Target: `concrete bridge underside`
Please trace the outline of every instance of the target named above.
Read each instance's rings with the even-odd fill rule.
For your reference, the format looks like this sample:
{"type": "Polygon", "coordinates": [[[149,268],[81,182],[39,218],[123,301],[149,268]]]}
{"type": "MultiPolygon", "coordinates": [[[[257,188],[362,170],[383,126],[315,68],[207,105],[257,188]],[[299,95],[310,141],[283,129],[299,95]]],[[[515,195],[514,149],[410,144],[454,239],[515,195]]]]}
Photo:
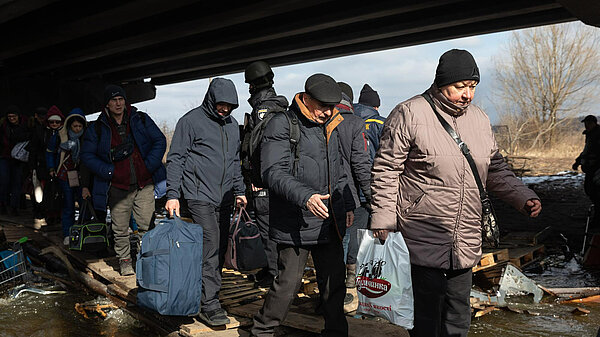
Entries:
{"type": "Polygon", "coordinates": [[[293,0],[244,2],[230,1],[153,0],[123,1],[112,0],[83,2],[72,0],[0,0],[0,26],[2,45],[0,49],[0,104],[16,103],[26,110],[41,105],[57,104],[65,110],[78,105],[90,114],[101,108],[100,98],[104,85],[109,82],[124,84],[132,103],[155,98],[155,86],[241,71],[249,62],[265,59],[273,65],[284,65],[481,34],[576,20],[600,26],[600,3],[596,0],[508,0],[504,1],[426,0],[361,1],[293,0]]]}

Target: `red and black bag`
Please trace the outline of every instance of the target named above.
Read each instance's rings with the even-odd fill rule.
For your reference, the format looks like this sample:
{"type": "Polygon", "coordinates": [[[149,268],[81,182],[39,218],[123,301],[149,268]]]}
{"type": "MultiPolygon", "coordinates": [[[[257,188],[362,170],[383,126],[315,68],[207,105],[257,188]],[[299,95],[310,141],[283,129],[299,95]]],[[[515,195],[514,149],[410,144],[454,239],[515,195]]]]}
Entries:
{"type": "Polygon", "coordinates": [[[258,227],[250,217],[244,207],[235,211],[230,227],[227,250],[225,258],[225,267],[234,269],[242,272],[246,272],[266,267],[267,265],[267,259],[258,227]]]}

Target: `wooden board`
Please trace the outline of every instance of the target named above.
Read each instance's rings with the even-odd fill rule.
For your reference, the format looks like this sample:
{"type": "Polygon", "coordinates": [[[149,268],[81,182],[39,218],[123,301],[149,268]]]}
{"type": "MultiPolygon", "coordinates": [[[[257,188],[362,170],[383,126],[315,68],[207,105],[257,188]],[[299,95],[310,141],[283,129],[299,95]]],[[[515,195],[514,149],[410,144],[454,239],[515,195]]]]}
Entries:
{"type": "Polygon", "coordinates": [[[473,272],[476,272],[480,270],[486,269],[498,264],[509,260],[509,254],[508,249],[500,249],[484,250],[480,262],[473,268],[473,272]]]}
{"type": "Polygon", "coordinates": [[[527,265],[544,256],[545,249],[544,245],[535,245],[537,246],[529,247],[513,248],[509,249],[509,254],[510,262],[517,266],[517,267],[521,268],[527,265]]]}
{"type": "Polygon", "coordinates": [[[226,325],[216,327],[212,327],[208,326],[201,322],[196,319],[191,323],[181,325],[179,332],[181,335],[188,336],[196,336],[202,333],[213,333],[224,330],[233,329],[245,326],[248,326],[252,325],[252,320],[248,318],[244,317],[238,317],[228,316],[231,322],[226,325]]]}
{"type": "MultiPolygon", "coordinates": [[[[372,320],[358,319],[347,316],[349,334],[348,337],[383,336],[388,336],[409,337],[408,331],[403,328],[389,323],[380,322],[372,320]]],[[[294,308],[290,308],[289,312],[282,324],[282,325],[298,329],[315,333],[320,333],[324,326],[324,322],[322,316],[303,314],[295,312],[294,308]]],[[[230,313],[241,316],[248,317],[253,317],[262,306],[262,301],[258,301],[231,309],[230,313]]]]}

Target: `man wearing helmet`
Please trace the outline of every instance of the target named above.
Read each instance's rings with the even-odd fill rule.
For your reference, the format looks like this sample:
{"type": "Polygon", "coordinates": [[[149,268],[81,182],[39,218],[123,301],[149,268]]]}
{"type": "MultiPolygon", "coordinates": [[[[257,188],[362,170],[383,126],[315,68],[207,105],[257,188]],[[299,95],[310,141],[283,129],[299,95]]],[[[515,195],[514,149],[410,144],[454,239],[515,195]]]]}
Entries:
{"type": "Polygon", "coordinates": [[[244,134],[242,148],[242,158],[246,185],[251,188],[250,193],[257,223],[260,231],[268,262],[267,267],[264,268],[255,275],[255,279],[260,287],[269,287],[277,273],[277,250],[276,245],[269,237],[269,194],[268,190],[257,187],[248,173],[249,165],[248,149],[251,131],[264,117],[268,112],[284,112],[288,106],[288,100],[283,96],[277,95],[273,87],[273,79],[274,75],[269,65],[263,61],[256,61],[247,66],[245,70],[245,82],[249,84],[249,91],[251,95],[248,101],[253,109],[251,113],[246,115],[244,127],[244,134]]]}

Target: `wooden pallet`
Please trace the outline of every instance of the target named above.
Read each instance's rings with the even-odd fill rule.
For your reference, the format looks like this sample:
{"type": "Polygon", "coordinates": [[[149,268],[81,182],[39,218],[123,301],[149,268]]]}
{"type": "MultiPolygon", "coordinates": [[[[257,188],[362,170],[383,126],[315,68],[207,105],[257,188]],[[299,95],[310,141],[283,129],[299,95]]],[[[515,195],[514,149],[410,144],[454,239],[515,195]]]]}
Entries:
{"type": "MultiPolygon", "coordinates": [[[[408,332],[403,328],[390,323],[364,319],[358,319],[347,316],[348,326],[348,337],[380,336],[390,336],[409,337],[408,332]]],[[[296,306],[292,306],[282,325],[314,333],[320,333],[324,325],[324,321],[322,316],[309,314],[305,311],[299,310],[296,306]]],[[[239,316],[252,318],[262,306],[262,300],[251,303],[236,307],[227,311],[233,314],[239,316]]]]}
{"type": "Polygon", "coordinates": [[[473,272],[475,272],[492,267],[498,264],[509,260],[509,254],[508,249],[497,249],[493,250],[484,250],[481,258],[477,265],[473,268],[473,272]]]}
{"type": "Polygon", "coordinates": [[[522,268],[527,265],[531,263],[544,256],[545,249],[544,245],[538,245],[531,247],[525,247],[515,248],[509,249],[509,256],[510,262],[517,266],[517,267],[522,268]]]}

